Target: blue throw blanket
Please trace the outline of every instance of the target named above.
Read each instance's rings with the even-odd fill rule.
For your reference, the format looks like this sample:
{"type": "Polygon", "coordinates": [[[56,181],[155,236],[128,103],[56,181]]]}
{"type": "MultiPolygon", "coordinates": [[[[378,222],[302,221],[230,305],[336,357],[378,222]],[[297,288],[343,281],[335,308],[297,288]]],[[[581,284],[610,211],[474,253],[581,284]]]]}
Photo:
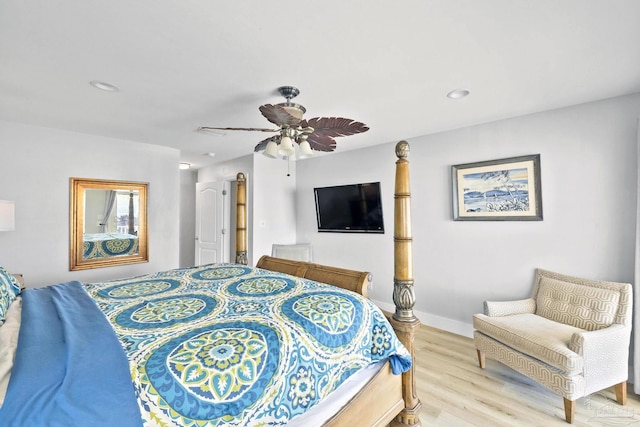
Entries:
{"type": "Polygon", "coordinates": [[[49,287],[22,291],[23,309],[18,349],[5,401],[0,410],[0,426],[117,426],[121,427],[142,425],[129,372],[129,367],[125,354],[110,325],[79,282],[69,282],[49,287]]]}

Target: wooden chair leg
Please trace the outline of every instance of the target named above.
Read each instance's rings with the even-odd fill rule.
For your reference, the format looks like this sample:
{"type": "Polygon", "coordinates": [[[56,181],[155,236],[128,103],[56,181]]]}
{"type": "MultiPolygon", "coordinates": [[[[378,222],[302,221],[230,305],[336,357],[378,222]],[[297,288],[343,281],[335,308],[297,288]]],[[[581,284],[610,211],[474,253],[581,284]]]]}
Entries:
{"type": "Polygon", "coordinates": [[[481,350],[477,349],[477,355],[480,368],[483,369],[485,368],[485,354],[481,350]]]}
{"type": "Polygon", "coordinates": [[[615,393],[617,402],[621,405],[625,405],[626,404],[627,394],[627,382],[625,381],[615,385],[615,393]]]}
{"type": "Polygon", "coordinates": [[[567,398],[563,398],[564,402],[565,416],[567,423],[573,423],[575,411],[575,401],[568,400],[567,398]]]}

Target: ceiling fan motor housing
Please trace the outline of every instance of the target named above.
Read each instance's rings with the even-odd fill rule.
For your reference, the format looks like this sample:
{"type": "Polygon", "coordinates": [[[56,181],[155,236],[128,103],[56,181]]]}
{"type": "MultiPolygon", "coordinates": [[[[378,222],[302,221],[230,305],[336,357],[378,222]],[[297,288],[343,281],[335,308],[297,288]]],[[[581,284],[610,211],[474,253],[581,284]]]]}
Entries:
{"type": "Polygon", "coordinates": [[[282,86],[278,88],[279,93],[289,101],[297,96],[300,92],[298,88],[291,86],[282,86]]]}
{"type": "Polygon", "coordinates": [[[287,102],[285,103],[280,103],[276,105],[280,106],[287,111],[290,115],[294,116],[297,120],[302,120],[303,115],[306,111],[305,107],[299,104],[287,102]]]}
{"type": "Polygon", "coordinates": [[[277,104],[286,110],[290,114],[299,120],[302,120],[302,117],[306,110],[302,105],[291,102],[291,99],[296,97],[300,92],[298,88],[291,86],[282,86],[277,89],[281,95],[286,98],[286,102],[277,104]]]}

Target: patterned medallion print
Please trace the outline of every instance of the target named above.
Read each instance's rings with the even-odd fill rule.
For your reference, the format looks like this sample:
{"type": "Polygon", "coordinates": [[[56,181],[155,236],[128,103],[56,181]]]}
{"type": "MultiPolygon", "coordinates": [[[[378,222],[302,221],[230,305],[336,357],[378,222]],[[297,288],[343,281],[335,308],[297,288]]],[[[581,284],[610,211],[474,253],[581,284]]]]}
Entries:
{"type": "Polygon", "coordinates": [[[217,299],[204,295],[179,295],[156,299],[147,301],[133,306],[122,311],[116,318],[117,324],[130,328],[137,329],[146,329],[170,326],[177,323],[188,322],[206,316],[213,311],[218,304],[217,299]]]}
{"type": "Polygon", "coordinates": [[[192,277],[199,280],[219,280],[242,276],[249,273],[253,270],[249,267],[235,266],[220,266],[218,267],[208,268],[197,271],[191,275],[192,277]]]}
{"type": "Polygon", "coordinates": [[[102,289],[97,292],[99,296],[104,298],[123,299],[128,299],[162,293],[175,289],[181,285],[180,281],[169,279],[152,279],[150,280],[146,280],[130,282],[126,282],[102,289]]]}
{"type": "Polygon", "coordinates": [[[83,241],[83,259],[87,259],[91,257],[89,256],[94,252],[95,246],[95,242],[89,241],[83,241]]]}
{"type": "Polygon", "coordinates": [[[250,301],[248,302],[243,302],[235,304],[230,307],[233,312],[240,314],[245,313],[258,312],[265,309],[265,306],[258,302],[250,301]]]}
{"type": "Polygon", "coordinates": [[[296,373],[289,379],[289,387],[288,396],[291,401],[294,408],[303,407],[308,407],[311,402],[315,402],[316,398],[316,390],[315,385],[316,379],[311,369],[305,369],[304,367],[300,367],[296,373]]]}
{"type": "Polygon", "coordinates": [[[394,332],[390,332],[386,326],[387,325],[376,325],[373,327],[372,338],[372,355],[383,355],[387,353],[391,348],[392,340],[394,332]]]}
{"type": "Polygon", "coordinates": [[[228,288],[228,291],[232,294],[238,296],[263,297],[277,295],[288,291],[294,288],[296,284],[294,281],[283,277],[271,276],[257,276],[232,283],[228,288]]]}
{"type": "Polygon", "coordinates": [[[236,322],[216,325],[195,330],[171,340],[156,350],[146,362],[146,371],[151,385],[159,396],[168,401],[172,401],[173,409],[183,416],[195,419],[216,419],[220,417],[237,416],[254,403],[268,383],[272,380],[279,362],[278,339],[277,332],[265,325],[252,322],[236,322]],[[176,400],[176,396],[182,397],[176,400]]]}
{"type": "Polygon", "coordinates": [[[331,347],[338,347],[351,341],[358,329],[358,323],[354,320],[362,318],[362,305],[357,299],[350,295],[330,291],[293,297],[285,301],[282,306],[282,311],[285,315],[300,325],[322,344],[331,347]]]}
{"type": "Polygon", "coordinates": [[[103,248],[106,253],[111,256],[123,255],[129,255],[138,251],[130,252],[138,242],[138,238],[135,239],[118,239],[108,240],[104,243],[103,248]]]}

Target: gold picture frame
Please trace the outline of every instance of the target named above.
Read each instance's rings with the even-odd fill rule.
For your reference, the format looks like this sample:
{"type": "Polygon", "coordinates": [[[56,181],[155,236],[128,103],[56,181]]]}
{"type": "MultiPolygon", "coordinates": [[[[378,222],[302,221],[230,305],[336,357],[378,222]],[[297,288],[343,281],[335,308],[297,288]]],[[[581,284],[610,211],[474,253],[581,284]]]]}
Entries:
{"type": "Polygon", "coordinates": [[[79,178],[70,178],[70,270],[81,270],[137,263],[148,262],[147,205],[147,183],[79,178]],[[118,202],[104,202],[105,196],[117,200],[121,199],[122,208],[118,207],[118,202]]]}

